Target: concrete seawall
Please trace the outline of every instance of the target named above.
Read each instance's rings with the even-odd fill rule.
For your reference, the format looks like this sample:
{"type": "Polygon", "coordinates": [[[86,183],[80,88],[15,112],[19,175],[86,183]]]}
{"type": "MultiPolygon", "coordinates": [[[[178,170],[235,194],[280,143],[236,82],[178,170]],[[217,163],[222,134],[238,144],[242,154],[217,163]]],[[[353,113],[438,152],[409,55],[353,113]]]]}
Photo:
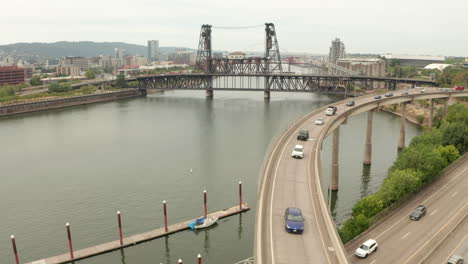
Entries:
{"type": "Polygon", "coordinates": [[[104,93],[64,98],[30,102],[7,105],[0,105],[0,116],[12,115],[21,113],[25,113],[53,109],[94,103],[110,101],[146,95],[146,90],[130,89],[122,91],[108,92],[104,93]]]}

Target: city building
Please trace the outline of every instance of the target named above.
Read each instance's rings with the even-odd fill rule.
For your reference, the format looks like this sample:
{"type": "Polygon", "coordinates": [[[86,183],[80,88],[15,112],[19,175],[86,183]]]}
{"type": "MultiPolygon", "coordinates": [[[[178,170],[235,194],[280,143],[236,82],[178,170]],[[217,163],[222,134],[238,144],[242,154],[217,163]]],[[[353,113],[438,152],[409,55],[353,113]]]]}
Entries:
{"type": "Polygon", "coordinates": [[[0,67],[0,85],[24,83],[25,79],[25,69],[15,66],[6,66],[4,67],[0,67]]]}
{"type": "Polygon", "coordinates": [[[181,52],[170,53],[169,52],[167,61],[172,61],[177,64],[194,64],[196,59],[196,53],[192,51],[179,51],[181,52]]]}
{"type": "Polygon", "coordinates": [[[151,62],[160,60],[159,55],[159,41],[157,40],[149,40],[148,43],[148,61],[151,62]]]}
{"type": "Polygon", "coordinates": [[[9,56],[5,56],[0,64],[0,66],[17,66],[18,61],[15,56],[7,55],[9,56]]]}
{"type": "Polygon", "coordinates": [[[386,54],[381,56],[387,60],[388,63],[391,60],[397,60],[401,66],[415,66],[419,68],[423,68],[428,65],[434,63],[444,63],[445,61],[445,57],[441,56],[424,56],[406,55],[402,55],[386,54]]]}
{"type": "Polygon", "coordinates": [[[228,59],[244,59],[246,54],[242,52],[233,52],[228,54],[228,59]]]}
{"type": "Polygon", "coordinates": [[[57,76],[81,76],[81,70],[79,67],[60,65],[59,64],[56,68],[56,72],[57,76]]]}
{"type": "Polygon", "coordinates": [[[434,63],[430,64],[424,67],[424,69],[429,69],[431,70],[436,69],[442,71],[446,68],[448,67],[452,67],[455,66],[451,64],[437,63],[434,63]]]}
{"type": "Polygon", "coordinates": [[[464,68],[468,68],[468,56],[466,59],[465,57],[464,64],[464,68]]]}
{"type": "Polygon", "coordinates": [[[345,46],[343,42],[338,38],[335,38],[335,40],[333,40],[330,48],[329,57],[329,62],[332,63],[336,64],[337,60],[346,57],[345,46]]]}
{"type": "Polygon", "coordinates": [[[84,57],[65,57],[62,61],[60,65],[68,67],[77,67],[84,71],[89,69],[91,65],[91,63],[90,58],[84,57]]]}
{"type": "Polygon", "coordinates": [[[115,55],[115,57],[117,61],[117,66],[122,66],[126,65],[125,50],[125,49],[120,48],[116,48],[114,49],[115,55]]]}
{"type": "Polygon", "coordinates": [[[375,77],[385,76],[386,72],[386,65],[384,60],[373,58],[375,59],[353,58],[341,58],[336,61],[337,65],[361,74],[362,75],[370,76],[375,77]]]}

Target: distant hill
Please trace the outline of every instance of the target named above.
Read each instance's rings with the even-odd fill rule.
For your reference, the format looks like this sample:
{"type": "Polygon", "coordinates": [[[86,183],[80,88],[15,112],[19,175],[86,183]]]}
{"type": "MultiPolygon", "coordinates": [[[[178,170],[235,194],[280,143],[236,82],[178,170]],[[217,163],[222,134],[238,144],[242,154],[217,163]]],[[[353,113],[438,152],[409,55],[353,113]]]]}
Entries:
{"type": "MultiPolygon", "coordinates": [[[[147,46],[141,45],[131,44],[120,42],[98,42],[84,41],[74,42],[60,41],[62,42],[48,43],[19,43],[4,45],[0,45],[0,54],[5,54],[14,55],[20,58],[27,59],[54,58],[58,58],[68,56],[84,56],[89,57],[103,55],[114,55],[114,48],[121,48],[125,49],[128,55],[147,55],[147,46]]],[[[160,52],[174,52],[177,47],[160,47],[160,52]]]]}

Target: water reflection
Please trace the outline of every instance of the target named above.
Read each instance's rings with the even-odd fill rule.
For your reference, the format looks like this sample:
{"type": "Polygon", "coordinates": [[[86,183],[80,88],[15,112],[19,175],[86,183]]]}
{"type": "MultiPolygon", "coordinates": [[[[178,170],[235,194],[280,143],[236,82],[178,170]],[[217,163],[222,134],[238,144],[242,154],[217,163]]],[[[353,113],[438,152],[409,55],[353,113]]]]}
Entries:
{"type": "Polygon", "coordinates": [[[240,213],[239,216],[238,234],[239,241],[240,239],[241,241],[243,228],[242,221],[242,213],[240,213]]]}
{"type": "Polygon", "coordinates": [[[125,255],[124,249],[121,248],[120,250],[121,262],[122,264],[126,264],[125,255]]]}
{"type": "Polygon", "coordinates": [[[361,180],[361,185],[360,189],[361,199],[369,194],[368,186],[369,188],[370,177],[371,165],[363,165],[362,175],[361,180]]]}
{"type": "Polygon", "coordinates": [[[336,217],[336,206],[338,198],[338,191],[333,191],[329,190],[329,198],[331,199],[329,203],[330,207],[331,214],[333,219],[337,218],[336,217]]]}
{"type": "Polygon", "coordinates": [[[165,244],[164,242],[165,248],[165,259],[166,263],[171,263],[170,253],[169,244],[169,236],[165,236],[165,244]]]}

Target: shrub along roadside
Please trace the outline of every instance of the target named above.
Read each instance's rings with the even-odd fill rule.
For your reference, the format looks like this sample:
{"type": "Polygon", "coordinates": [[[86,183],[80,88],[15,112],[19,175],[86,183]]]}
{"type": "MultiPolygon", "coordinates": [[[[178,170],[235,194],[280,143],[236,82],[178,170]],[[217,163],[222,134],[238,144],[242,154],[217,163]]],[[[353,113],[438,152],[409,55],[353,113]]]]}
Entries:
{"type": "Polygon", "coordinates": [[[460,104],[449,106],[449,111],[445,119],[441,122],[440,127],[425,131],[422,135],[414,137],[409,146],[403,150],[390,168],[387,177],[379,190],[375,193],[360,200],[352,209],[352,217],[345,222],[339,231],[342,241],[345,243],[352,239],[367,229],[374,220],[375,216],[388,207],[421,190],[421,188],[433,182],[444,168],[457,159],[468,150],[468,108],[460,104]]]}

